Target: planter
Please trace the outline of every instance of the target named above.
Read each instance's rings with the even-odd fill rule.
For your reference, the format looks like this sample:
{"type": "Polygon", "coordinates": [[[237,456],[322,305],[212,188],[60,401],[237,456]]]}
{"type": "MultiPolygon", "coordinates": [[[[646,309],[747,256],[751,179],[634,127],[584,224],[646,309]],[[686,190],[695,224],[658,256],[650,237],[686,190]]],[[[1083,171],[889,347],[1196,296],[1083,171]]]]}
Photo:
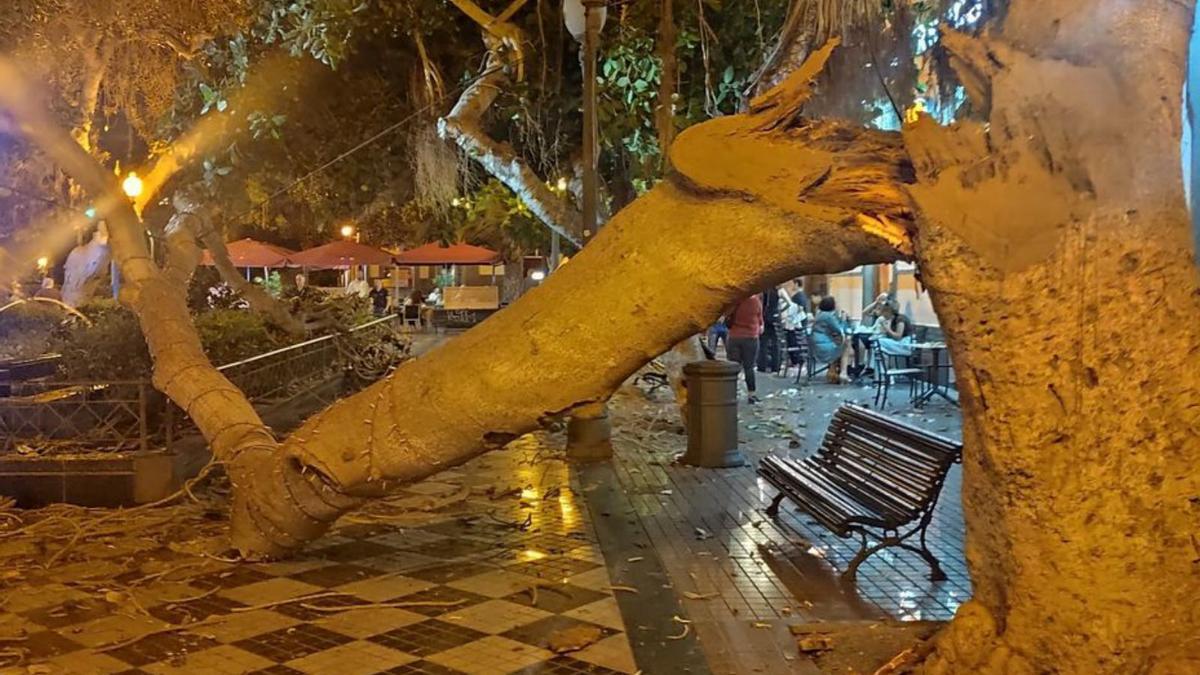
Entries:
{"type": "Polygon", "coordinates": [[[13,454],[0,456],[0,495],[14,498],[20,508],[37,508],[56,503],[68,503],[90,507],[126,507],[151,502],[165,497],[175,489],[176,483],[174,466],[177,460],[174,453],[159,450],[123,453],[119,455],[99,454],[95,456],[77,455],[61,457],[29,457],[13,454]]]}

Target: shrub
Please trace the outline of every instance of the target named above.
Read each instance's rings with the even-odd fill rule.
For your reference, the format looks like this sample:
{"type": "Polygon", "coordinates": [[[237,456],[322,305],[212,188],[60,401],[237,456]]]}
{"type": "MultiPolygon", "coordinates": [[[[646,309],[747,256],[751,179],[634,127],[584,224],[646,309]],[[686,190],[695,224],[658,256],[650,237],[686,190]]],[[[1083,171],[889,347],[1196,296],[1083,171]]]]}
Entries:
{"type": "Polygon", "coordinates": [[[69,316],[62,308],[38,302],[28,302],[12,307],[0,313],[0,359],[20,359],[36,357],[46,353],[50,336],[59,325],[68,320],[69,316]]]}
{"type": "Polygon", "coordinates": [[[145,379],[150,375],[151,365],[150,355],[135,316],[112,300],[100,300],[81,307],[80,311],[92,320],[92,326],[79,322],[57,331],[54,340],[55,350],[63,354],[59,374],[68,381],[104,381],[145,379]]]}
{"type": "Polygon", "coordinates": [[[283,346],[283,342],[270,331],[262,317],[252,312],[233,309],[215,309],[198,315],[195,319],[196,327],[206,352],[213,363],[219,366],[238,361],[283,346]]]}
{"type": "MultiPolygon", "coordinates": [[[[152,372],[150,356],[135,315],[110,300],[91,304],[80,309],[94,321],[92,327],[80,324],[59,330],[53,345],[63,356],[60,374],[65,380],[88,381],[131,380],[148,378],[152,372]]],[[[267,328],[261,317],[251,312],[237,310],[221,309],[201,313],[193,318],[205,351],[214,364],[220,365],[238,361],[283,345],[267,328]]]]}

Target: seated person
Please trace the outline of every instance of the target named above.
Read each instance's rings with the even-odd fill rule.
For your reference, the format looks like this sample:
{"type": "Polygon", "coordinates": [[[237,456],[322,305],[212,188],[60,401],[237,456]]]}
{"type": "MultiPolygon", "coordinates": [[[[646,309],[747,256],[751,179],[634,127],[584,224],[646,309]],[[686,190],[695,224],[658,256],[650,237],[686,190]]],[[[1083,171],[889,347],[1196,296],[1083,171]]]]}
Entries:
{"type": "Polygon", "coordinates": [[[912,355],[915,331],[911,320],[907,317],[900,313],[898,303],[890,300],[883,306],[878,324],[879,330],[878,344],[884,355],[908,357],[912,355]]]}
{"type": "Polygon", "coordinates": [[[821,299],[811,333],[811,352],[816,362],[828,365],[827,378],[830,383],[846,383],[850,381],[847,373],[853,350],[850,346],[845,320],[836,313],[836,303],[833,297],[828,296],[821,299]]]}
{"type": "Polygon", "coordinates": [[[871,353],[872,343],[882,334],[880,318],[884,307],[891,301],[888,293],[883,293],[863,309],[862,318],[859,329],[855,331],[852,338],[854,357],[850,375],[856,377],[873,372],[871,364],[871,353]]]}

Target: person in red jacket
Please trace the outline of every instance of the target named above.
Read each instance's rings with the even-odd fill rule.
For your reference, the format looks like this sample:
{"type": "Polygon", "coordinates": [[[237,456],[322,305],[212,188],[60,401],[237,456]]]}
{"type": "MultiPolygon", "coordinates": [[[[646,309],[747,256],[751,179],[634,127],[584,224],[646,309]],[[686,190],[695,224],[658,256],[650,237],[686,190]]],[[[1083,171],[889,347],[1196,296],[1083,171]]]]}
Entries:
{"type": "Polygon", "coordinates": [[[729,359],[740,364],[743,369],[749,394],[748,402],[752,404],[759,403],[756,394],[756,381],[755,368],[759,346],[759,339],[763,332],[764,327],[762,298],[760,294],[755,293],[745,298],[733,306],[726,314],[726,322],[728,326],[727,353],[729,359]]]}

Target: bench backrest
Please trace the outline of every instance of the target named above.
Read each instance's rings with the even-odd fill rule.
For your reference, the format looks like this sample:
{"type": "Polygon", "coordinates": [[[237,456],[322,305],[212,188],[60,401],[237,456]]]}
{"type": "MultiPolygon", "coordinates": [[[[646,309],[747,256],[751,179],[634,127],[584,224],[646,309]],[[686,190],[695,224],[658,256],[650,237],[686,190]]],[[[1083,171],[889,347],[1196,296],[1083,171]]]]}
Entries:
{"type": "Polygon", "coordinates": [[[949,469],[961,456],[961,444],[860,406],[846,404],[837,411],[814,460],[823,466],[832,480],[866,504],[900,522],[913,520],[927,510],[936,498],[949,469]]]}

